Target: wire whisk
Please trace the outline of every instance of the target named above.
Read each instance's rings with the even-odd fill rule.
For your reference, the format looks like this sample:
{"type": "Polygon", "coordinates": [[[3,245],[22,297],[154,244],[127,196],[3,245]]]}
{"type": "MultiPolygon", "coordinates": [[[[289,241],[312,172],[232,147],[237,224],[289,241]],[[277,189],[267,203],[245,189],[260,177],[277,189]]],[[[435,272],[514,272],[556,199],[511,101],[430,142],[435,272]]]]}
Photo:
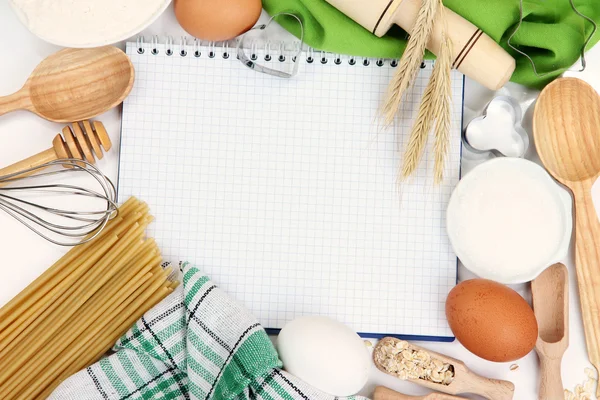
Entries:
{"type": "Polygon", "coordinates": [[[0,176],[0,209],[23,224],[38,235],[55,244],[63,246],[74,246],[88,242],[97,237],[109,221],[117,215],[116,193],[115,186],[98,168],[85,160],[70,158],[51,161],[28,169],[6,175],[0,176]],[[63,178],[73,182],[62,183],[63,178]],[[48,177],[52,179],[53,183],[48,183],[48,177]]]}

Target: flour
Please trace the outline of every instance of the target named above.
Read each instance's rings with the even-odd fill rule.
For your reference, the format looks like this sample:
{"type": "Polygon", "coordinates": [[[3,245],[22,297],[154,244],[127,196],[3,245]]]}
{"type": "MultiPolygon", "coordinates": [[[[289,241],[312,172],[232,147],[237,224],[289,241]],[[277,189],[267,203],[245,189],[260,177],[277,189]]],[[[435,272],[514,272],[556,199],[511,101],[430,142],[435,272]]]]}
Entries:
{"type": "Polygon", "coordinates": [[[519,277],[527,279],[551,263],[559,261],[556,257],[561,248],[565,248],[564,242],[570,238],[570,205],[565,202],[565,195],[557,185],[553,183],[544,171],[530,162],[522,160],[497,159],[476,168],[458,187],[449,206],[448,221],[448,230],[455,250],[467,268],[484,277],[501,281],[507,283],[519,277]]]}
{"type": "Polygon", "coordinates": [[[163,11],[170,0],[11,0],[14,8],[20,15],[30,31],[43,39],[53,43],[68,46],[80,47],[113,43],[126,38],[139,32],[146,24],[163,11]]]}

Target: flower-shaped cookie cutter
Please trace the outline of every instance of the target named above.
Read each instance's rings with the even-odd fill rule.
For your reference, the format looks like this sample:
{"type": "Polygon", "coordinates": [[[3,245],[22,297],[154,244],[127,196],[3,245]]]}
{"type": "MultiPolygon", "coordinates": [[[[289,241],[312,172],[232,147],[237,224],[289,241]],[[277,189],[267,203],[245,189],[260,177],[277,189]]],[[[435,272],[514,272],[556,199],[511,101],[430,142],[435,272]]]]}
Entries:
{"type": "Polygon", "coordinates": [[[529,146],[529,137],[527,133],[523,128],[521,124],[523,116],[521,108],[519,104],[514,98],[507,96],[497,96],[486,107],[483,112],[483,115],[472,120],[468,125],[463,133],[463,143],[468,150],[477,153],[486,153],[490,152],[497,156],[516,157],[523,158],[529,146]]]}

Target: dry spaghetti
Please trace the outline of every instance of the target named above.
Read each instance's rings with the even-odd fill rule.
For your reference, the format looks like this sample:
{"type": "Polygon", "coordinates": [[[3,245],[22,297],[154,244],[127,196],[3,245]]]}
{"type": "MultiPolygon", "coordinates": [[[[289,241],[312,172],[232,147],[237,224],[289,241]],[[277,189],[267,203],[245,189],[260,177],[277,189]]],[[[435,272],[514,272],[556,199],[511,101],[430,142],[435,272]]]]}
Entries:
{"type": "Polygon", "coordinates": [[[96,240],[74,248],[0,310],[0,379],[0,396],[3,400],[20,399],[44,399],[67,377],[97,361],[144,313],[173,291],[178,283],[170,280],[171,269],[162,269],[160,253],[154,239],[146,238],[143,231],[152,220],[146,204],[132,197],[120,207],[118,217],[112,220],[96,240]]]}

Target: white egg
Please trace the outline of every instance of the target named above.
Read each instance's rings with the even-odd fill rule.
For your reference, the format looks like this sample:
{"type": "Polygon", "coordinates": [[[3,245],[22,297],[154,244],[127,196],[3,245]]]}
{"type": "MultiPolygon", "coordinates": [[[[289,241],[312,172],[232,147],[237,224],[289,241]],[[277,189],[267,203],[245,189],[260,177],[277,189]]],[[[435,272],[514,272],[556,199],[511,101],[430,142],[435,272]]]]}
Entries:
{"type": "Polygon", "coordinates": [[[334,396],[348,396],[353,395],[360,391],[367,382],[371,363],[369,354],[363,340],[352,330],[343,324],[327,317],[317,316],[304,316],[296,319],[286,324],[279,334],[277,341],[277,348],[285,370],[298,378],[320,390],[334,396]]]}

